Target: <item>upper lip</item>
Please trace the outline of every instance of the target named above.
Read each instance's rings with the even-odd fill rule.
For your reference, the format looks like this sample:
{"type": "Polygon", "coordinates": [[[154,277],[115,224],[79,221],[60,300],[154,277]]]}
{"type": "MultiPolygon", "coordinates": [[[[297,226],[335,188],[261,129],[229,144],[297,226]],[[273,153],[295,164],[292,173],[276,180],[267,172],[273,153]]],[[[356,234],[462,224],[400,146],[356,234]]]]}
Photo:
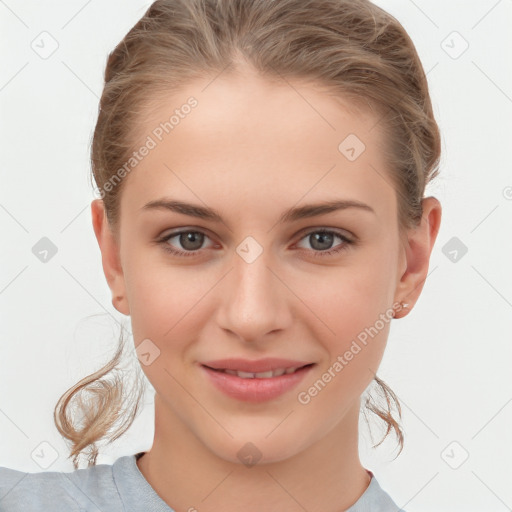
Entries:
{"type": "Polygon", "coordinates": [[[301,361],[277,358],[267,358],[256,360],[251,360],[239,358],[225,358],[227,359],[222,359],[203,362],[202,365],[215,369],[222,370],[228,369],[254,373],[264,372],[278,370],[276,369],[298,368],[312,363],[308,361],[301,361]]]}

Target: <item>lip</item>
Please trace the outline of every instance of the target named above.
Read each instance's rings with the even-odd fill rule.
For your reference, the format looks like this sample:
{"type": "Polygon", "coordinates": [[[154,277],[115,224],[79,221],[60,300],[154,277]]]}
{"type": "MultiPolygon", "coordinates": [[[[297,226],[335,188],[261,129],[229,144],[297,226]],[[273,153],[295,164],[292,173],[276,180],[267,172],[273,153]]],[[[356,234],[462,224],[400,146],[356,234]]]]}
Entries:
{"type": "Polygon", "coordinates": [[[213,361],[201,364],[200,368],[215,387],[229,397],[245,402],[258,403],[269,401],[278,397],[297,386],[311,370],[316,365],[313,363],[270,358],[257,361],[253,361],[238,359],[229,359],[213,361]],[[219,369],[230,369],[256,373],[283,368],[287,368],[308,365],[297,370],[293,373],[269,378],[243,378],[213,369],[212,363],[219,369]]]}

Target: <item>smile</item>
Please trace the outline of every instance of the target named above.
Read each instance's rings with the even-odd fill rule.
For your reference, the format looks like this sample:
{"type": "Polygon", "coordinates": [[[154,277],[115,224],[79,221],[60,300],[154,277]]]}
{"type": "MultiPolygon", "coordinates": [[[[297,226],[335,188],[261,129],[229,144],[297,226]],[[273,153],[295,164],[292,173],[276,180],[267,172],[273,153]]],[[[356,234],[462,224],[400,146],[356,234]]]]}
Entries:
{"type": "Polygon", "coordinates": [[[270,378],[279,377],[285,374],[290,374],[295,373],[298,369],[303,367],[291,367],[289,368],[281,368],[264,372],[255,373],[229,369],[214,369],[215,371],[219,371],[245,379],[266,379],[270,378]]]}
{"type": "Polygon", "coordinates": [[[208,383],[212,384],[214,388],[226,396],[243,402],[259,403],[273,400],[297,387],[300,383],[316,364],[299,361],[290,361],[271,359],[256,361],[230,359],[199,364],[205,375],[208,383]]]}

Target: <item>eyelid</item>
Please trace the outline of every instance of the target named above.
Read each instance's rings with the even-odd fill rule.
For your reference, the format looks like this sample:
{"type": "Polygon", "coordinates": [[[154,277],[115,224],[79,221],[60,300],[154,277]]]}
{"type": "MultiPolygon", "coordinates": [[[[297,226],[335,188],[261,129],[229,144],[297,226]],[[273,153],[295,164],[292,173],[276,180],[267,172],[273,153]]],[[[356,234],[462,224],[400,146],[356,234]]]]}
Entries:
{"type": "Polygon", "coordinates": [[[299,232],[297,236],[301,239],[309,234],[319,232],[331,232],[355,242],[356,238],[355,235],[345,229],[326,226],[318,226],[316,227],[311,227],[305,228],[299,232]]]}

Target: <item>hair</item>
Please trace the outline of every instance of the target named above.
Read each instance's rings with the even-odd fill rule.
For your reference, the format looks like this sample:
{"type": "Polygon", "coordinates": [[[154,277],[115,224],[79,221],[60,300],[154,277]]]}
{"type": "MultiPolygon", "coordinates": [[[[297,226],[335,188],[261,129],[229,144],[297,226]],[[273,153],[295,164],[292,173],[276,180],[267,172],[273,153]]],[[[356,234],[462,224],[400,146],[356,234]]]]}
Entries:
{"type": "MultiPolygon", "coordinates": [[[[388,167],[387,175],[375,179],[389,178],[397,195],[399,231],[419,225],[422,217],[422,202],[427,184],[438,174],[441,146],[439,129],[434,117],[426,75],[412,40],[399,22],[391,15],[368,0],[156,0],[108,57],[103,90],[91,146],[92,177],[100,191],[111,231],[116,235],[119,225],[119,204],[125,178],[112,187],[113,179],[125,175],[119,172],[129,159],[142,134],[136,129],[151,109],[158,107],[159,100],[197,79],[213,78],[221,73],[243,72],[247,64],[268,80],[285,79],[305,80],[325,86],[338,97],[369,108],[376,113],[386,139],[385,150],[388,167]]],[[[128,419],[116,428],[122,403],[122,380],[110,385],[105,377],[116,369],[122,349],[123,337],[121,332],[119,348],[112,360],[100,370],[81,380],[60,398],[54,410],[54,420],[59,432],[73,444],[70,450],[75,468],[81,451],[89,450],[89,466],[96,464],[97,442],[105,438],[110,442],[118,437],[132,424],[139,410],[138,397],[124,415],[128,419]],[[83,425],[78,429],[74,426],[72,405],[82,412],[83,425]],[[92,398],[86,403],[79,397],[86,391],[92,392],[92,398]]],[[[386,422],[387,430],[379,445],[392,430],[396,434],[401,451],[403,447],[403,430],[391,411],[394,405],[401,420],[400,405],[395,393],[375,375],[373,380],[387,404],[383,410],[371,399],[366,399],[365,408],[386,422]]]]}

